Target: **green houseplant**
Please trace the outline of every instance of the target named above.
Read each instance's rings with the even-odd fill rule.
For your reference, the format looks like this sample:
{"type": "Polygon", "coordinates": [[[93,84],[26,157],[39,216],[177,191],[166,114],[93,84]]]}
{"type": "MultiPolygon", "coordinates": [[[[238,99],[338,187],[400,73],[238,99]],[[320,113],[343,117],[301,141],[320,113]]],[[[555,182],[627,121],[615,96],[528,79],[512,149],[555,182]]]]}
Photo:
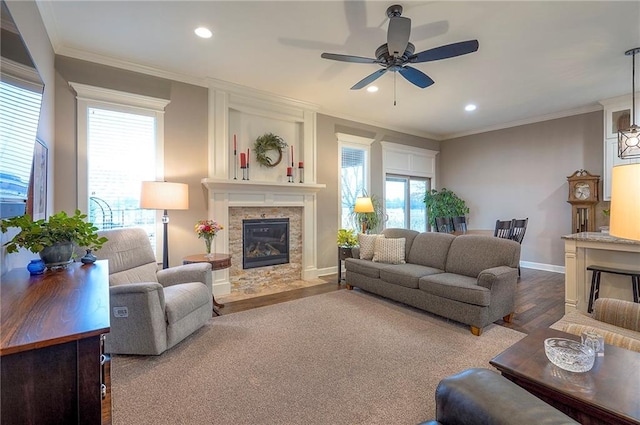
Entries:
{"type": "Polygon", "coordinates": [[[6,219],[0,222],[0,229],[4,234],[10,228],[19,228],[20,230],[12,239],[4,244],[8,253],[17,252],[19,248],[24,248],[34,253],[38,253],[48,267],[67,264],[73,256],[74,245],[91,250],[99,250],[108,239],[97,235],[98,228],[85,220],[87,216],[77,209],[72,217],[63,211],[51,215],[48,220],[42,219],[34,222],[29,214],[6,219]]]}
{"type": "MultiPolygon", "coordinates": [[[[452,217],[465,216],[469,213],[469,209],[467,206],[465,201],[456,195],[453,191],[444,188],[439,191],[435,189],[428,191],[425,195],[424,201],[426,205],[429,223],[433,229],[436,224],[436,218],[442,217],[451,219],[452,217]]],[[[453,230],[453,225],[450,226],[453,230]]]]}
{"type": "Polygon", "coordinates": [[[356,234],[353,229],[339,229],[337,235],[337,246],[344,248],[351,248],[358,245],[358,239],[356,234]]]}

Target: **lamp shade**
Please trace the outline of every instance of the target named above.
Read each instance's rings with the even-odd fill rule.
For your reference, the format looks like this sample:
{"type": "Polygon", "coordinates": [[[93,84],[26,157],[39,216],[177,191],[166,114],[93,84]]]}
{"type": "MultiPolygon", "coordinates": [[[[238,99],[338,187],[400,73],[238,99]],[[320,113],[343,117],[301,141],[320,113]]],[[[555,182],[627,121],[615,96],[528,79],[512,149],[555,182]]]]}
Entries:
{"type": "Polygon", "coordinates": [[[188,185],[181,183],[150,181],[142,182],[140,207],[144,209],[173,210],[185,210],[189,208],[188,195],[188,185]]]}
{"type": "Polygon", "coordinates": [[[372,201],[370,197],[359,197],[356,199],[356,203],[354,208],[354,212],[359,213],[370,213],[375,212],[372,202],[372,201]]]}
{"type": "Polygon", "coordinates": [[[617,237],[635,240],[640,240],[640,163],[624,165],[616,166],[612,168],[612,185],[610,215],[610,234],[617,237]]]}

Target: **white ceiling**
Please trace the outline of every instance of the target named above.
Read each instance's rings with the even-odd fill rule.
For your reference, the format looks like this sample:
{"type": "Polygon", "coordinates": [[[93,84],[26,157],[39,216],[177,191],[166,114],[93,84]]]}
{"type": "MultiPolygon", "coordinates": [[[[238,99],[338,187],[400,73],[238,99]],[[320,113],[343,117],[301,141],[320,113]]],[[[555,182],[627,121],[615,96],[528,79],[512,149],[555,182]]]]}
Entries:
{"type": "Polygon", "coordinates": [[[156,73],[159,69],[180,80],[205,85],[208,77],[315,104],[321,112],[414,134],[441,139],[558,116],[599,109],[597,101],[631,93],[631,59],[623,51],[640,46],[640,1],[542,1],[532,2],[510,1],[485,2],[475,1],[170,1],[37,1],[56,53],[156,73]],[[417,52],[455,42],[478,39],[480,47],[475,53],[445,60],[413,65],[435,80],[435,85],[421,90],[397,75],[397,106],[393,105],[394,73],[388,73],[376,81],[381,90],[374,94],[348,89],[379,67],[371,64],[350,64],[322,59],[319,54],[326,52],[374,57],[376,48],[386,42],[386,8],[396,2],[404,6],[403,16],[412,19],[411,40],[417,52]],[[206,41],[193,35],[195,26],[208,26],[215,35],[206,41]],[[475,113],[464,112],[464,105],[470,102],[479,105],[475,113]]]}

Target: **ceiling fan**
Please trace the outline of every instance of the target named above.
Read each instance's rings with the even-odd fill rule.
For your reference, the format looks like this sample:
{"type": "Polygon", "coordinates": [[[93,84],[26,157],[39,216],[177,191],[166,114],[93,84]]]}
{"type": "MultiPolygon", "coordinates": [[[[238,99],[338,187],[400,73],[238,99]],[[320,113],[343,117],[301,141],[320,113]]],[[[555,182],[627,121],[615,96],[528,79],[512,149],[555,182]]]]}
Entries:
{"type": "Polygon", "coordinates": [[[377,64],[383,68],[369,75],[350,88],[354,90],[358,90],[368,85],[383,75],[388,71],[400,73],[409,82],[421,88],[425,88],[435,83],[432,79],[421,71],[408,65],[409,64],[420,63],[450,58],[478,51],[479,44],[477,40],[472,40],[445,45],[420,52],[414,54],[415,46],[409,40],[411,29],[411,19],[401,16],[403,9],[401,5],[392,5],[386,11],[389,21],[387,37],[387,42],[376,49],[375,59],[356,56],[330,53],[322,53],[321,57],[326,59],[354,63],[377,64]]]}

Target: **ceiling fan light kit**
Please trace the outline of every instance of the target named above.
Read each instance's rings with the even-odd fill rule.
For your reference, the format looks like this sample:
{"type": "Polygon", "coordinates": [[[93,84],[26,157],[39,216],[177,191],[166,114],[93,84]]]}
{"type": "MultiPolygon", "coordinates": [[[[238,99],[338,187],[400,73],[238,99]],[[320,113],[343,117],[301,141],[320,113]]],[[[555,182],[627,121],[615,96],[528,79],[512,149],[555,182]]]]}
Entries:
{"type": "Polygon", "coordinates": [[[375,53],[376,59],[356,56],[330,53],[322,53],[321,58],[352,63],[377,64],[383,68],[367,76],[351,87],[352,90],[357,90],[365,87],[389,71],[398,73],[408,81],[418,87],[423,88],[431,86],[434,82],[431,78],[421,71],[408,65],[413,64],[446,59],[478,51],[479,44],[477,40],[471,40],[445,45],[415,53],[415,46],[409,42],[411,27],[411,19],[401,16],[403,9],[401,5],[393,5],[388,8],[386,13],[389,19],[389,23],[387,35],[387,42],[376,49],[375,53]]]}
{"type": "Polygon", "coordinates": [[[636,53],[640,53],[640,47],[639,47],[625,51],[625,55],[632,56],[632,100],[631,111],[632,123],[630,127],[626,129],[620,129],[618,133],[618,155],[621,159],[640,158],[640,127],[636,124],[635,103],[635,57],[636,53]]]}

